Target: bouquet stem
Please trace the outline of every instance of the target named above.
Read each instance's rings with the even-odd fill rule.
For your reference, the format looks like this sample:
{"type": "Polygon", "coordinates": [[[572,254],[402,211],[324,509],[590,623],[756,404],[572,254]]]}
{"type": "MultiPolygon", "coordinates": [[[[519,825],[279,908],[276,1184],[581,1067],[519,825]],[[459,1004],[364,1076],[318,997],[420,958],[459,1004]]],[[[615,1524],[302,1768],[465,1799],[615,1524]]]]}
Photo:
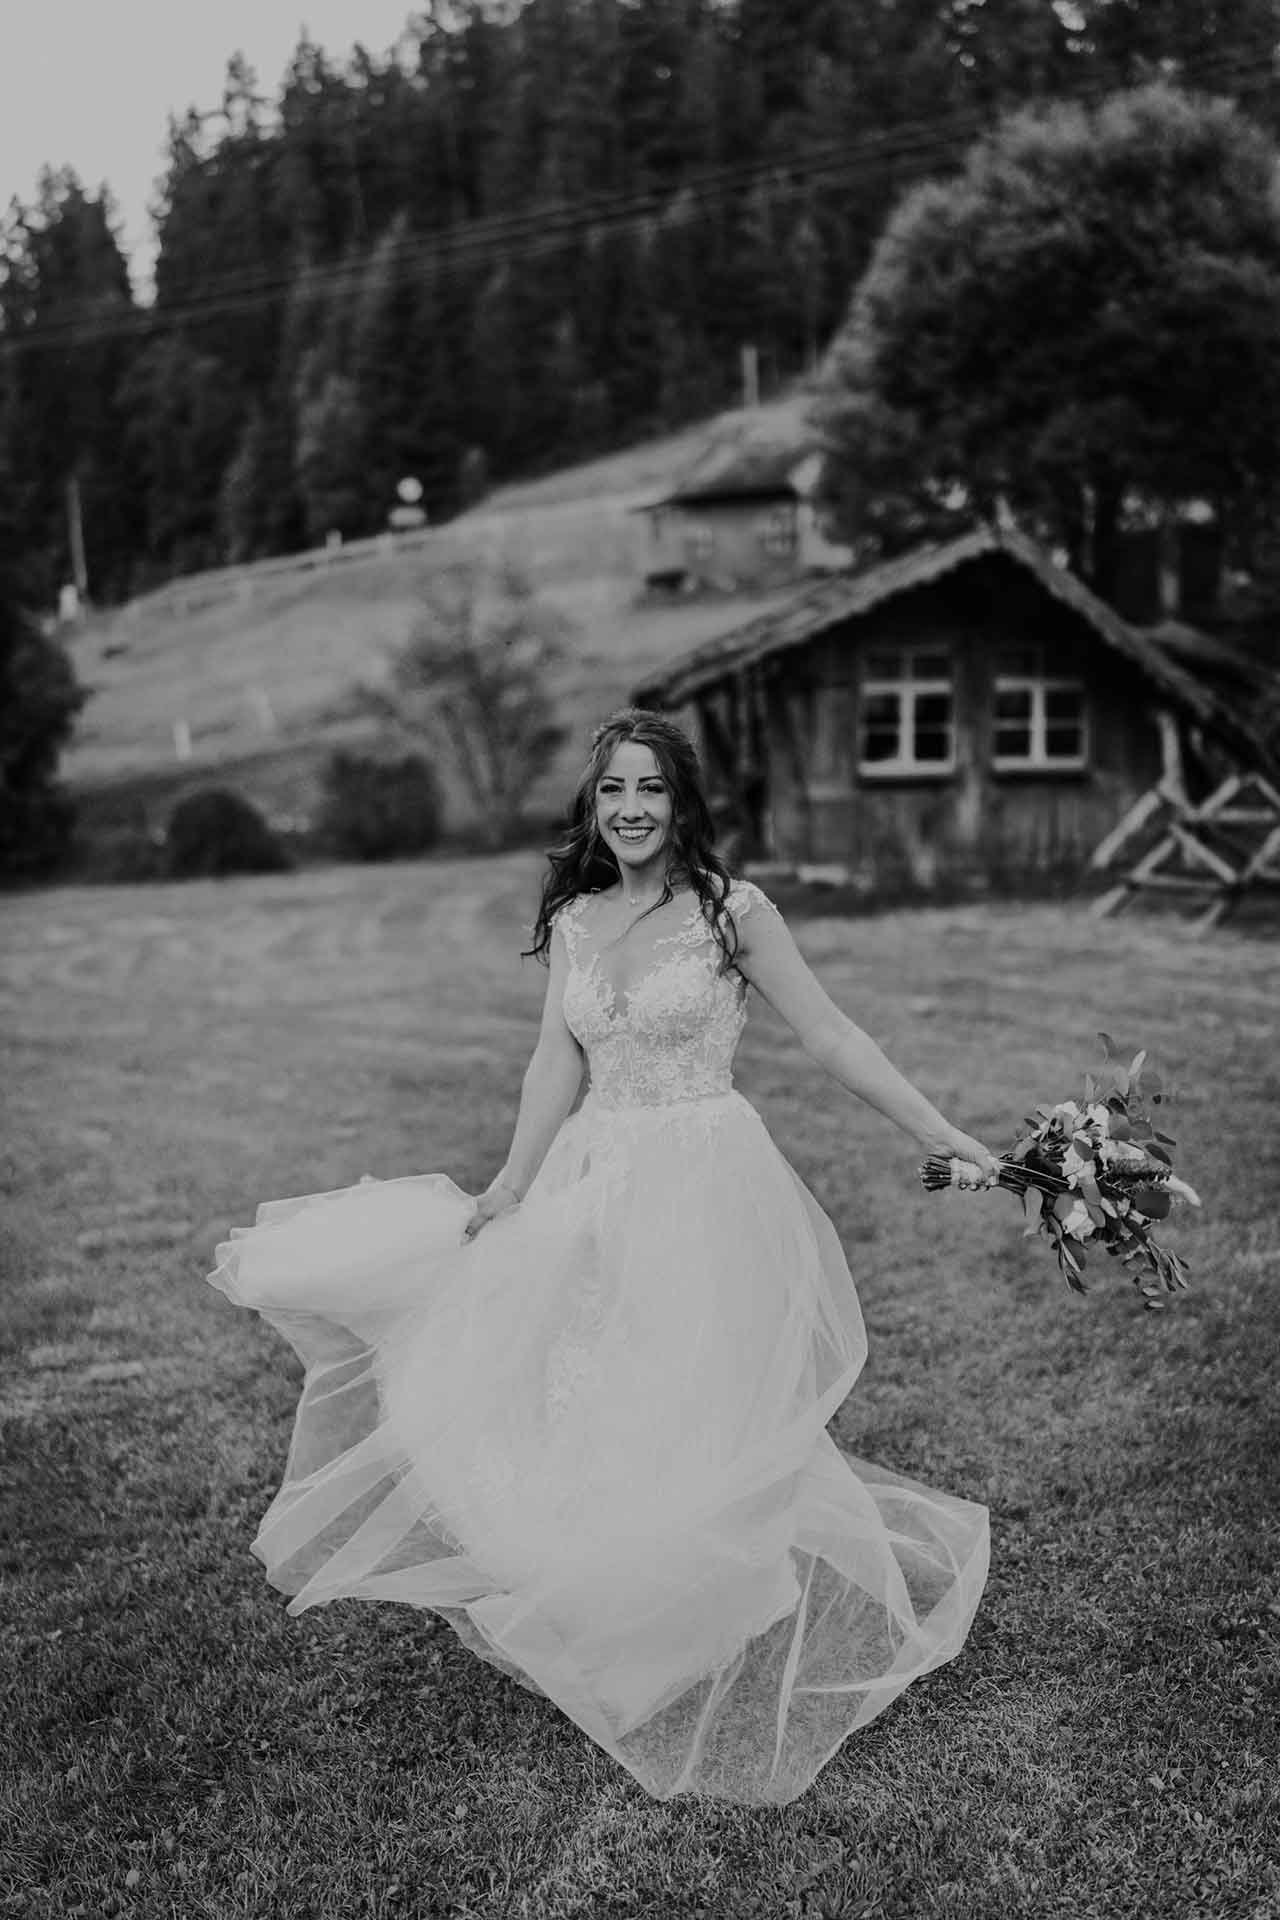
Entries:
{"type": "MultiPolygon", "coordinates": [[[[1034,1186],[1044,1193],[1055,1195],[1069,1190],[1069,1183],[1064,1177],[1005,1160],[999,1163],[998,1187],[1019,1195],[1034,1186]]],[[[932,1154],[920,1165],[919,1174],[923,1184],[930,1192],[958,1186],[967,1173],[981,1181],[981,1169],[971,1163],[954,1158],[932,1154]]]]}

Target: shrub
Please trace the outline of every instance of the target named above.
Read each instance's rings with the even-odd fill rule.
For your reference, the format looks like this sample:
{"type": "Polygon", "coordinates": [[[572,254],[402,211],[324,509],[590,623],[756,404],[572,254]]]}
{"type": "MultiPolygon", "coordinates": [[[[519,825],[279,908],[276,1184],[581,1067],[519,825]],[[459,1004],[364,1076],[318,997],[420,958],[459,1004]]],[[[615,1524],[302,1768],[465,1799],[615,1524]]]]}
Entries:
{"type": "Polygon", "coordinates": [[[331,755],[323,777],[325,799],[318,824],[322,837],[343,857],[369,861],[422,853],[434,847],[440,838],[443,810],[439,784],[430,761],[421,753],[410,750],[397,755],[367,753],[340,748],[331,755]]]}
{"type": "Polygon", "coordinates": [[[212,785],[189,791],[176,802],[169,819],[165,838],[166,864],[170,876],[179,878],[218,877],[239,873],[280,872],[293,865],[287,851],[258,808],[235,787],[212,785]]]}
{"type": "Polygon", "coordinates": [[[36,781],[24,789],[8,790],[0,771],[0,884],[41,879],[57,873],[65,864],[71,845],[75,819],[75,805],[65,790],[55,782],[36,781]]]}

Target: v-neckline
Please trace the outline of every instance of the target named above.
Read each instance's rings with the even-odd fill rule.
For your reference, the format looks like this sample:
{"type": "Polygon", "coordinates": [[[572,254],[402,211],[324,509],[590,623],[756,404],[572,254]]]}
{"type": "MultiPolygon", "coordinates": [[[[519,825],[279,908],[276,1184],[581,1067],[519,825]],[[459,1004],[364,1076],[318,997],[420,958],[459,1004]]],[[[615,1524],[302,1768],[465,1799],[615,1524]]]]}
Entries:
{"type": "MultiPolygon", "coordinates": [[[[585,976],[596,976],[609,1002],[607,1012],[610,1020],[623,1020],[629,1016],[637,993],[646,983],[671,962],[672,956],[665,955],[645,968],[624,992],[610,980],[602,965],[602,947],[597,944],[585,967],[581,969],[585,976]]],[[[655,937],[654,946],[665,945],[684,938],[701,910],[701,899],[691,890],[690,908],[676,925],[672,933],[655,937]]]]}

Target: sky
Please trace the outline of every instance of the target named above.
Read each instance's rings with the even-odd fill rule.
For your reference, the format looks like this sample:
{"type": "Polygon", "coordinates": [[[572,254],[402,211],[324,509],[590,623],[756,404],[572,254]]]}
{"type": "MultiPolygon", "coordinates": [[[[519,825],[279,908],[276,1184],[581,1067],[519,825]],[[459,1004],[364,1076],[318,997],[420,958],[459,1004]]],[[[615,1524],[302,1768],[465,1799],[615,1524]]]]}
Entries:
{"type": "Polygon", "coordinates": [[[41,165],[72,165],[89,191],[109,183],[121,217],[122,239],[140,291],[150,272],[153,254],[147,207],[164,164],[168,114],[219,105],[227,59],[242,50],[257,73],[260,92],[273,96],[304,26],[329,53],[345,56],[357,39],[378,54],[392,46],[413,11],[413,0],[196,0],[11,0],[6,10],[0,66],[0,207],[32,199],[41,165]]]}

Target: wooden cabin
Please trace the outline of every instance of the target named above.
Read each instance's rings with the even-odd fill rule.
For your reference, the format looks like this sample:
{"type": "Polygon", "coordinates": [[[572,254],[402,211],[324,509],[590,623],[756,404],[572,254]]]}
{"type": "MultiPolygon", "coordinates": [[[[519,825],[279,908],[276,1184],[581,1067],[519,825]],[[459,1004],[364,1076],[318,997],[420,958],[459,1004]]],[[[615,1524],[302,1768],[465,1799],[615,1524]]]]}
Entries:
{"type": "Polygon", "coordinates": [[[762,442],[742,437],[712,443],[665,495],[636,510],[645,517],[644,581],[649,590],[676,592],[765,590],[848,564],[849,549],[827,541],[815,495],[822,462],[821,454],[796,442],[762,442]]]}
{"type": "Polygon", "coordinates": [[[1011,887],[1078,876],[1113,824],[1160,778],[1194,787],[1207,742],[1247,755],[1253,744],[1221,701],[1159,641],[1129,624],[1033,543],[1011,531],[985,529],[798,590],[793,600],[698,649],[634,690],[636,703],[677,712],[697,739],[733,858],[821,868],[870,892],[889,894],[959,888],[1011,887]]]}

